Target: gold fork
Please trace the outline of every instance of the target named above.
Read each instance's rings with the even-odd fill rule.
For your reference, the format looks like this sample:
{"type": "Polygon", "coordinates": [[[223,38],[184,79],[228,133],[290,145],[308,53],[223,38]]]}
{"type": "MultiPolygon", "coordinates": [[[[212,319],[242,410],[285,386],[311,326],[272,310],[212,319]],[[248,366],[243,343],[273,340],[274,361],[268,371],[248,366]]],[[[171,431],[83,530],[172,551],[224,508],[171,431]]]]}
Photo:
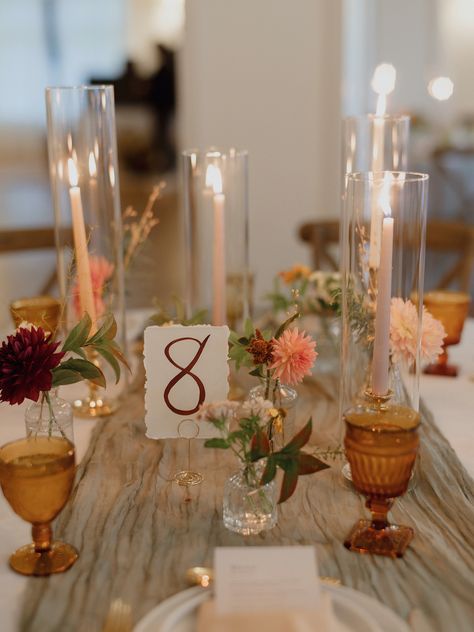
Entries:
{"type": "Polygon", "coordinates": [[[104,626],[103,632],[131,632],[132,626],[131,606],[119,598],[112,601],[110,606],[104,626]]]}

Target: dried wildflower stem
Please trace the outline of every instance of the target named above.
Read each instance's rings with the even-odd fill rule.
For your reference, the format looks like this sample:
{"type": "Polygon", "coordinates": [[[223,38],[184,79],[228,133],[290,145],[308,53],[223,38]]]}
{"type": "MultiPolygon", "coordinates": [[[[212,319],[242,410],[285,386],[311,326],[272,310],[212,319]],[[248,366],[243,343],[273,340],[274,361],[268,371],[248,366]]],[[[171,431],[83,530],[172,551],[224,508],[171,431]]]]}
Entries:
{"type": "MultiPolygon", "coordinates": [[[[132,222],[127,225],[126,228],[130,234],[130,241],[124,255],[124,267],[127,268],[132,260],[137,248],[147,239],[153,227],[159,223],[159,219],[155,218],[153,214],[153,208],[156,202],[159,198],[166,183],[162,183],[154,186],[148,200],[144,210],[138,222],[132,222]]],[[[124,211],[124,219],[137,216],[137,212],[130,206],[124,211]]]]}

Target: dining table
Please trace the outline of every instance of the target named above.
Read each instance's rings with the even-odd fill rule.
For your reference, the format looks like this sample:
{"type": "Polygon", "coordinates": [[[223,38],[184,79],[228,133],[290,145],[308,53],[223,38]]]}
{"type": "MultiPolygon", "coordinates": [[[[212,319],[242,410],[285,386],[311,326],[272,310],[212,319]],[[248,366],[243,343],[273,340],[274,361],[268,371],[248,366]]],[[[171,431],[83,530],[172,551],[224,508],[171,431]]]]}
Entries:
{"type": "MultiPolygon", "coordinates": [[[[420,448],[413,488],[396,501],[391,512],[393,522],[413,526],[416,535],[402,559],[359,554],[347,550],[342,543],[355,521],[366,514],[363,497],[341,476],[341,459],[329,460],[330,468],[315,475],[300,477],[294,497],[279,507],[277,526],[256,536],[243,536],[226,530],[221,517],[224,482],[238,465],[227,451],[208,449],[197,439],[190,444],[191,467],[203,475],[202,484],[187,488],[174,483],[174,474],[187,466],[188,444],[186,439],[153,440],[146,437],[144,398],[144,374],[139,362],[132,381],[115,414],[99,419],[74,419],[75,442],[78,465],[72,495],[54,525],[54,535],[78,548],[79,559],[68,572],[44,578],[26,578],[11,571],[7,558],[18,547],[30,541],[30,525],[15,515],[2,496],[0,502],[0,632],[97,632],[103,629],[112,601],[118,598],[130,606],[134,624],[162,601],[186,588],[186,570],[195,566],[212,566],[216,546],[312,545],[316,550],[319,572],[376,599],[410,622],[413,611],[421,611],[428,630],[468,632],[474,628],[474,380],[474,319],[467,320],[460,345],[450,348],[450,358],[460,366],[459,377],[421,376],[421,405],[420,448]]],[[[302,425],[309,415],[313,418],[313,434],[307,450],[324,450],[340,421],[338,407],[338,374],[317,372],[299,388],[297,423],[302,425]]],[[[24,406],[0,405],[0,444],[24,436],[24,406]]]]}

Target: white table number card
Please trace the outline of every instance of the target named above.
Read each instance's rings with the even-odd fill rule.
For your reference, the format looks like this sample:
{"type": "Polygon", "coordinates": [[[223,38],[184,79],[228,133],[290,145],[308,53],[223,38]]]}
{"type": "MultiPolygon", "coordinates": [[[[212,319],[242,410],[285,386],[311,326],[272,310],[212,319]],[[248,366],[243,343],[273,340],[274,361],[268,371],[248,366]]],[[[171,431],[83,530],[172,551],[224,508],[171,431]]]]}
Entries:
{"type": "Polygon", "coordinates": [[[224,547],[214,549],[216,612],[221,615],[242,612],[252,612],[318,609],[320,601],[320,590],[315,548],[310,546],[253,547],[224,547]]]}
{"type": "Polygon", "coordinates": [[[226,399],[228,392],[228,343],[229,329],[225,326],[198,325],[192,326],[172,325],[172,326],[151,326],[146,328],[144,336],[144,361],[146,372],[146,396],[145,394],[147,436],[154,439],[185,437],[211,438],[220,435],[213,425],[204,421],[197,421],[195,416],[202,404],[226,399]],[[186,421],[194,422],[186,425],[186,421]]]}

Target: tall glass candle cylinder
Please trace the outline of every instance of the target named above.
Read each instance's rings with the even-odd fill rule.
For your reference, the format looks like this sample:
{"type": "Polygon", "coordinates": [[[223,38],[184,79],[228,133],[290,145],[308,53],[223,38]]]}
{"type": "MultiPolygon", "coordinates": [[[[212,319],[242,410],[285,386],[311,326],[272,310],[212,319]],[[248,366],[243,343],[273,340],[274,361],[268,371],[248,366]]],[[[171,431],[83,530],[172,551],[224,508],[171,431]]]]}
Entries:
{"type": "Polygon", "coordinates": [[[390,397],[392,401],[418,410],[421,338],[422,302],[425,252],[426,212],[428,188],[428,174],[391,172],[353,173],[347,176],[341,235],[342,255],[341,265],[342,279],[342,327],[341,410],[345,410],[369,394],[379,398],[390,397]],[[371,240],[374,220],[382,239],[375,245],[371,240]],[[372,256],[374,247],[378,249],[377,264],[372,256]],[[378,210],[374,215],[374,204],[378,210]]]}
{"type": "Polygon", "coordinates": [[[249,275],[248,254],[248,156],[246,151],[232,149],[226,150],[211,149],[203,152],[192,150],[184,151],[182,157],[183,194],[184,206],[186,262],[186,304],[189,317],[198,310],[206,310],[208,322],[217,325],[229,324],[233,328],[238,328],[249,312],[251,279],[249,275]]]}
{"type": "Polygon", "coordinates": [[[343,131],[343,169],[345,174],[357,172],[378,172],[386,170],[406,171],[408,164],[408,148],[410,120],[408,116],[398,116],[369,114],[364,116],[349,117],[344,120],[343,131]]]}
{"type": "MultiPolygon", "coordinates": [[[[120,205],[113,86],[80,86],[61,88],[47,88],[46,96],[49,166],[55,214],[59,289],[66,306],[64,320],[65,333],[75,325],[86,311],[91,317],[93,330],[97,329],[106,313],[113,313],[118,325],[117,342],[125,349],[125,321],[122,224],[120,205]]],[[[93,358],[106,372],[108,385],[106,394],[93,385],[84,385],[84,392],[76,393],[75,402],[78,413],[89,416],[100,416],[110,414],[114,407],[115,395],[122,389],[122,383],[115,387],[113,375],[107,373],[108,367],[101,358],[93,358]]]]}

